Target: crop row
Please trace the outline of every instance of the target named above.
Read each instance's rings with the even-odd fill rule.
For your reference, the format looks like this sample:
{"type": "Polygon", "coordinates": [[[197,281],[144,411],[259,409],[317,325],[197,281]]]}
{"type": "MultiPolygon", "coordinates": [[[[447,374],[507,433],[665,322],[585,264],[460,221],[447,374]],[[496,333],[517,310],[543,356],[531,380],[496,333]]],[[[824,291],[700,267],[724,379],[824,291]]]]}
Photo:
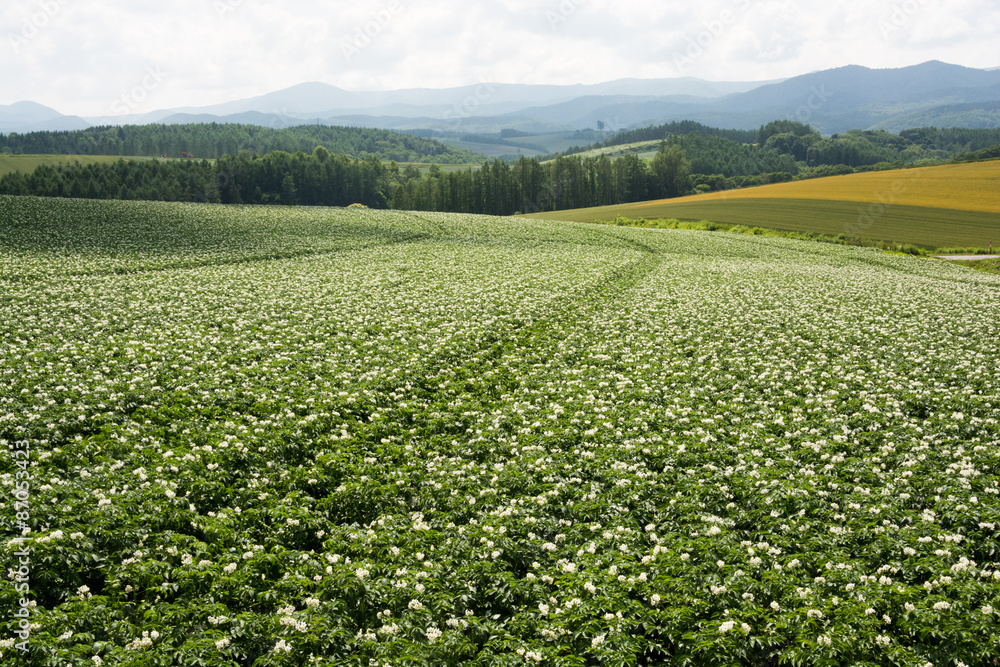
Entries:
{"type": "MultiPolygon", "coordinates": [[[[1,257],[0,439],[31,443],[31,530],[15,538],[15,457],[0,464],[4,561],[31,548],[31,654],[0,643],[0,652],[28,664],[396,665],[765,664],[987,664],[996,656],[1000,563],[995,530],[1000,518],[998,279],[929,261],[792,241],[431,214],[257,209],[13,200],[23,211],[16,243],[8,241],[1,257]],[[195,233],[181,247],[142,220],[171,218],[195,233]],[[239,228],[229,252],[221,242],[233,226],[239,228]]],[[[0,607],[16,609],[15,575],[0,583],[0,607]]]]}

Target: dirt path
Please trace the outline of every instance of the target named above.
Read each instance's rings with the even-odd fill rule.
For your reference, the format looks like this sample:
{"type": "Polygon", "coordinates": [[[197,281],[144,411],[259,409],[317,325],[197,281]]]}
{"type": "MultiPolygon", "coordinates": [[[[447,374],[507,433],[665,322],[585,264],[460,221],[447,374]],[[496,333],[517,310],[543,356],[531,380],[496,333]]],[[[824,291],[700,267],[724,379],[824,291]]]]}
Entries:
{"type": "Polygon", "coordinates": [[[1000,259],[1000,255],[954,255],[952,256],[937,256],[938,259],[952,260],[957,261],[972,261],[992,259],[1000,259]]]}

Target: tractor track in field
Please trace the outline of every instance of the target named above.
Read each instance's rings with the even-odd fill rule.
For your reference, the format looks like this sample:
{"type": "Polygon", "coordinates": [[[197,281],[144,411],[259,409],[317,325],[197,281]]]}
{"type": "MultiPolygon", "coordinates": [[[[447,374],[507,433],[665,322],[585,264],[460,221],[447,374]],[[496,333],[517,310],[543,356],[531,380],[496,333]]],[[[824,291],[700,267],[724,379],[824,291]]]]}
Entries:
{"type": "MultiPolygon", "coordinates": [[[[625,239],[626,243],[642,253],[639,257],[612,270],[596,284],[556,297],[543,312],[504,332],[499,332],[474,342],[461,354],[442,354],[428,360],[407,379],[417,391],[409,397],[417,397],[431,405],[440,403],[443,396],[454,397],[454,390],[441,384],[441,376],[448,375],[450,387],[474,385],[481,410],[488,410],[503,403],[503,396],[519,386],[523,378],[500,362],[517,349],[530,348],[536,350],[531,359],[537,361],[543,359],[548,346],[538,344],[546,338],[545,332],[555,323],[584,318],[590,313],[605,306],[609,301],[637,286],[660,266],[666,255],[647,245],[625,239]]],[[[427,427],[427,432],[434,431],[431,415],[425,411],[410,414],[411,420],[401,418],[399,405],[377,405],[381,423],[370,432],[368,439],[373,445],[385,437],[404,436],[405,427],[427,427]]],[[[386,395],[399,385],[397,379],[370,387],[379,395],[386,395]]],[[[456,425],[434,435],[460,438],[465,435],[464,428],[456,425]]]]}

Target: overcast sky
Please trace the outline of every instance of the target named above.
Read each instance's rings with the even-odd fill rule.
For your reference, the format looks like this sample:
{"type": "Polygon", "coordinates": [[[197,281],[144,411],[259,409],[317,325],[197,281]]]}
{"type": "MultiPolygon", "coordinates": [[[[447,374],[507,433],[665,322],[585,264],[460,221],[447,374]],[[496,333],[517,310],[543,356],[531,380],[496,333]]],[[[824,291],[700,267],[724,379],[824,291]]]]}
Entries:
{"type": "Polygon", "coordinates": [[[30,99],[67,114],[98,116],[218,103],[262,94],[307,81],[325,82],[351,90],[379,90],[420,87],[439,88],[478,83],[596,83],[625,77],[648,78],[691,76],[718,81],[774,79],[851,64],[878,68],[907,66],[934,59],[972,67],[1000,67],[1000,0],[700,0],[693,2],[634,0],[282,0],[3,0],[0,4],[0,105],[30,99]]]}

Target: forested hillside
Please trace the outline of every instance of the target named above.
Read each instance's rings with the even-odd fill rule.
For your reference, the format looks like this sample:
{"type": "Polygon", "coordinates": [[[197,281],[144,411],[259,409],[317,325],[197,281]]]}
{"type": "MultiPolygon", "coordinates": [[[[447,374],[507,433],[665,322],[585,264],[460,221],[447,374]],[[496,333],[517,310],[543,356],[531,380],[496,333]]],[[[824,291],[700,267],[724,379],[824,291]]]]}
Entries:
{"type": "Polygon", "coordinates": [[[757,137],[757,132],[752,130],[730,130],[711,127],[692,121],[678,121],[661,125],[625,130],[606,140],[590,146],[568,150],[566,154],[573,154],[599,147],[610,147],[645,141],[659,141],[673,135],[682,136],[693,134],[704,136],[716,136],[743,143],[753,143],[757,137]]]}
{"type": "Polygon", "coordinates": [[[324,146],[329,152],[361,159],[373,154],[384,161],[415,162],[432,162],[440,164],[462,164],[479,162],[483,157],[470,151],[449,146],[435,140],[379,129],[314,125],[278,129],[252,125],[211,123],[207,124],[97,127],[71,132],[36,132],[25,134],[0,135],[0,153],[33,154],[138,156],[164,155],[181,158],[186,153],[201,158],[217,159],[244,151],[261,154],[277,151],[310,153],[318,146],[324,146]]]}
{"type": "Polygon", "coordinates": [[[727,130],[709,127],[692,121],[675,122],[653,127],[624,131],[603,142],[566,151],[566,155],[642,142],[659,141],[680,147],[692,161],[692,174],[742,176],[781,171],[797,175],[804,168],[842,165],[854,168],[871,166],[882,163],[912,164],[919,161],[949,159],[958,154],[978,151],[1000,144],[1000,129],[939,128],[929,127],[908,129],[896,134],[880,130],[854,130],[825,137],[809,125],[790,120],[777,120],[763,126],[757,131],[727,130]]]}
{"type": "Polygon", "coordinates": [[[203,160],[118,161],[112,164],[80,164],[44,166],[27,175],[15,171],[0,178],[0,194],[79,198],[226,203],[347,206],[353,203],[379,208],[388,208],[393,185],[392,176],[400,173],[395,163],[387,165],[372,155],[364,160],[355,160],[342,155],[333,156],[325,148],[319,147],[311,154],[276,151],[260,157],[246,152],[214,162],[203,160]]]}
{"type": "Polygon", "coordinates": [[[373,156],[359,161],[317,148],[312,154],[276,151],[261,157],[245,152],[214,162],[203,160],[120,161],[113,164],[79,164],[44,166],[27,175],[15,171],[0,178],[0,194],[102,199],[149,200],[217,203],[346,206],[356,202],[370,207],[494,214],[498,215],[640,201],[646,198],[676,196],[686,192],[688,163],[678,150],[667,150],[650,164],[632,155],[613,161],[604,156],[598,159],[562,158],[547,164],[525,158],[513,165],[498,160],[475,169],[446,173],[434,165],[426,175],[411,165],[401,170],[396,163],[385,164],[373,156]]]}
{"type": "MultiPolygon", "coordinates": [[[[1000,144],[1000,130],[914,129],[898,135],[880,131],[854,131],[825,138],[808,125],[790,121],[775,121],[759,129],[752,144],[730,138],[729,133],[691,123],[667,126],[687,133],[667,136],[651,161],[629,152],[616,159],[604,154],[559,156],[549,161],[523,157],[514,163],[497,160],[472,168],[446,171],[433,164],[428,171],[385,161],[379,153],[362,151],[363,158],[351,152],[336,154],[322,144],[293,152],[278,150],[260,154],[245,149],[214,160],[123,160],[114,164],[78,164],[42,166],[30,174],[15,172],[0,178],[0,194],[82,198],[181,201],[216,203],[345,206],[356,203],[379,208],[504,215],[621,204],[831,175],[946,162],[958,153],[985,158],[994,153],[988,147],[1000,144]]],[[[310,130],[321,136],[326,129],[350,142],[362,136],[339,128],[313,128],[300,135],[281,135],[307,144],[310,130]]],[[[224,137],[237,137],[240,126],[218,126],[220,147],[224,137]]],[[[261,135],[277,140],[284,129],[261,135]]],[[[395,140],[404,135],[381,133],[395,140]]],[[[112,145],[114,133],[103,135],[112,145]]],[[[437,143],[409,136],[415,142],[437,143]]],[[[52,137],[83,133],[52,133],[52,137]]]]}

